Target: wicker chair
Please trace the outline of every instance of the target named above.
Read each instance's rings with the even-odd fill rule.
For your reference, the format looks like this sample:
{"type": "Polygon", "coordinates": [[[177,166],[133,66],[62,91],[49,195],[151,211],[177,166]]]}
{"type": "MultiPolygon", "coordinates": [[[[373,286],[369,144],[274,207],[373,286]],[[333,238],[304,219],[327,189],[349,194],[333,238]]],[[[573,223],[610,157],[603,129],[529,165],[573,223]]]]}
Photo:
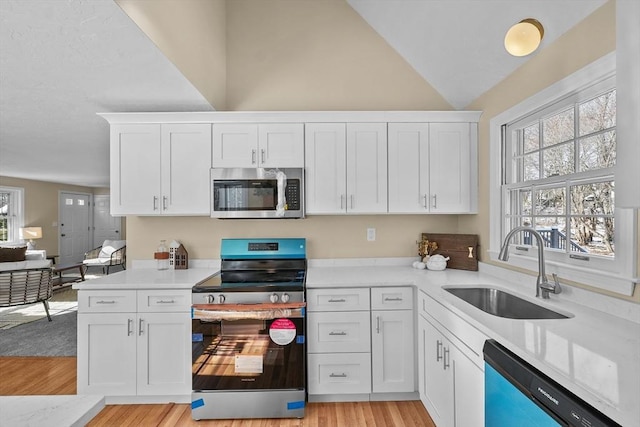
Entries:
{"type": "Polygon", "coordinates": [[[103,270],[103,274],[109,274],[110,267],[119,266],[126,270],[126,240],[105,240],[101,246],[93,249],[85,253],[83,263],[88,270],[89,267],[100,266],[103,270]]]}
{"type": "Polygon", "coordinates": [[[37,268],[31,269],[0,271],[0,307],[5,307],[23,305],[39,302],[43,303],[47,315],[48,321],[52,320],[49,311],[48,299],[52,297],[53,291],[52,272],[51,268],[37,268]]]}

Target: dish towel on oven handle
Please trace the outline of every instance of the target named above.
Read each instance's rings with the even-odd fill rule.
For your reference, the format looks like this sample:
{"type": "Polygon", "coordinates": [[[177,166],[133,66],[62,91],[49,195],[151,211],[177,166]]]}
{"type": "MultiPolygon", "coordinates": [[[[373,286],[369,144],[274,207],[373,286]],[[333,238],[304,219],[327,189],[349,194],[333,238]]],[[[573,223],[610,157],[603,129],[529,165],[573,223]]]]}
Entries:
{"type": "Polygon", "coordinates": [[[284,217],[287,206],[286,198],[285,193],[287,181],[286,174],[278,169],[273,170],[265,170],[265,175],[275,177],[277,182],[277,195],[276,216],[280,217],[284,217]]]}
{"type": "Polygon", "coordinates": [[[280,318],[300,318],[304,316],[304,308],[297,308],[293,309],[285,308],[281,308],[247,311],[241,311],[219,310],[193,308],[192,313],[192,319],[208,320],[212,320],[216,321],[221,320],[226,320],[230,321],[235,320],[244,320],[248,319],[255,320],[270,320],[280,318]]]}

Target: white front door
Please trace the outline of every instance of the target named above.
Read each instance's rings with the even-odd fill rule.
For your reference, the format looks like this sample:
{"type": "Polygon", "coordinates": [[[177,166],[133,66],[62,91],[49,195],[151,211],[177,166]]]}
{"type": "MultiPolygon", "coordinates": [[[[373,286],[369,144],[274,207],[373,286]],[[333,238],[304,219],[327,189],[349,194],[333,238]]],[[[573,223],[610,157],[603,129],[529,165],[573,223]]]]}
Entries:
{"type": "Polygon", "coordinates": [[[91,242],[90,223],[91,211],[90,206],[91,194],[77,193],[61,192],[59,204],[60,213],[59,230],[60,234],[59,243],[59,264],[63,265],[71,263],[81,262],[84,257],[84,253],[91,249],[91,242]]]}
{"type": "Polygon", "coordinates": [[[121,233],[122,218],[118,217],[112,216],[110,212],[110,195],[94,195],[93,214],[93,242],[92,247],[98,247],[106,240],[122,240],[121,233]]]}

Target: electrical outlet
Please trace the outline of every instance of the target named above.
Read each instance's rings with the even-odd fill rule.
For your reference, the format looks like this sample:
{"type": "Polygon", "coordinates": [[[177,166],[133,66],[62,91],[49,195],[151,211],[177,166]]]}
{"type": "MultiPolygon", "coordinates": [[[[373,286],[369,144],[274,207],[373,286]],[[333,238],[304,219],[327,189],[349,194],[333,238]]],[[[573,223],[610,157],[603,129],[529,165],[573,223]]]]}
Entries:
{"type": "Polygon", "coordinates": [[[376,239],[376,229],[374,228],[368,228],[367,231],[367,241],[375,241],[376,239]]]}

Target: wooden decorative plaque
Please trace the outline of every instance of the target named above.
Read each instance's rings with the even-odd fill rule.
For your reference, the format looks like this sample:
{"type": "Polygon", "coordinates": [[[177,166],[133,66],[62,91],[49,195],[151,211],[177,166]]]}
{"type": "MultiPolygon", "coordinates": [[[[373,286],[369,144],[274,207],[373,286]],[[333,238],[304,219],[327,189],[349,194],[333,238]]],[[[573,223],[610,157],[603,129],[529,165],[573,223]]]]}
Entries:
{"type": "Polygon", "coordinates": [[[478,235],[470,234],[448,234],[422,233],[422,239],[437,242],[438,248],[434,254],[439,254],[450,258],[447,264],[447,268],[478,271],[478,257],[479,239],[478,235]]]}

